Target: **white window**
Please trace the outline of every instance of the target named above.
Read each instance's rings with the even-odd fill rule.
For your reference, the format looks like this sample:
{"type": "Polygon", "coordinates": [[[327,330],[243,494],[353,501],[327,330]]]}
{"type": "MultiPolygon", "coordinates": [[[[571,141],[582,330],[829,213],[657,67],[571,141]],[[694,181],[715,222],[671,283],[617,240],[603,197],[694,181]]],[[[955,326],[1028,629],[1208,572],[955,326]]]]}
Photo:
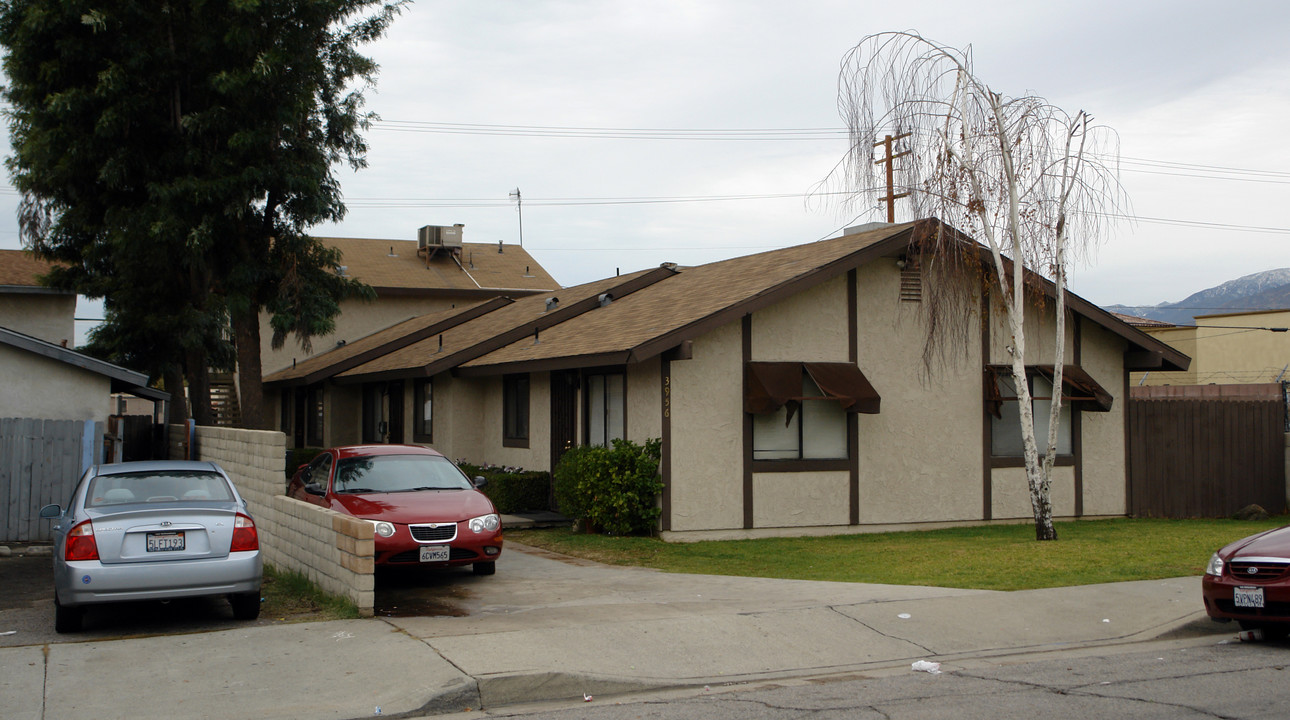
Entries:
{"type": "Polygon", "coordinates": [[[613,439],[625,439],[625,374],[593,374],[587,376],[586,390],[587,396],[586,410],[587,414],[586,430],[587,434],[586,444],[596,446],[609,446],[613,439]]]}
{"type": "Polygon", "coordinates": [[[826,398],[824,393],[806,372],[802,372],[802,400],[798,403],[788,403],[769,413],[753,414],[753,460],[848,459],[847,414],[838,400],[826,398]]]}
{"type": "MultiPolygon", "coordinates": [[[[1024,453],[1020,423],[1020,411],[1015,383],[1011,374],[999,373],[997,377],[1000,403],[998,416],[992,416],[991,439],[991,454],[995,457],[1022,457],[1024,453]]],[[[1048,435],[1053,393],[1053,387],[1050,379],[1038,374],[1030,374],[1029,379],[1036,441],[1039,453],[1043,455],[1048,435]]],[[[1059,414],[1060,422],[1057,438],[1057,451],[1059,455],[1072,455],[1071,416],[1071,403],[1064,403],[1059,414]]]]}

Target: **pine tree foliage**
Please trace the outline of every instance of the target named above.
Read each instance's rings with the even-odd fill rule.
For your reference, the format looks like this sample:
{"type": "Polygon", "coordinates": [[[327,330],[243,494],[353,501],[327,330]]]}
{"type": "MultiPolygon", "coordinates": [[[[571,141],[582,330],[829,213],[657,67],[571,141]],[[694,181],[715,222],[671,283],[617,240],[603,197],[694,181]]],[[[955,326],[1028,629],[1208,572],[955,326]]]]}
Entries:
{"type": "Polygon", "coordinates": [[[275,346],[292,336],[303,343],[332,330],[341,299],[371,290],[334,272],[340,253],[306,234],[309,226],[343,218],[345,209],[333,165],[365,166],[363,133],[372,118],[363,108],[363,94],[374,81],[378,67],[358,49],[383,35],[406,0],[200,0],[99,4],[81,0],[6,0],[0,3],[0,43],[6,48],[4,93],[13,149],[6,166],[22,198],[18,219],[24,244],[39,255],[67,264],[50,279],[62,287],[105,300],[109,321],[95,339],[131,365],[155,374],[182,364],[193,381],[196,364],[224,362],[230,334],[235,344],[249,426],[265,425],[259,366],[259,312],[270,312],[275,346]]]}

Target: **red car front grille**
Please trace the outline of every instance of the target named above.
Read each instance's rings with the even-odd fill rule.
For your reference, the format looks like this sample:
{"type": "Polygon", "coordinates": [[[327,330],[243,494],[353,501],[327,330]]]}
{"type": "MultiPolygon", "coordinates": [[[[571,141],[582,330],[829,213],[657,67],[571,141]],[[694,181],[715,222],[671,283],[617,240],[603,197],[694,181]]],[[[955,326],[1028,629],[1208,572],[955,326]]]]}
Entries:
{"type": "Polygon", "coordinates": [[[1226,564],[1231,577],[1241,582],[1258,583],[1268,583],[1286,578],[1290,563],[1261,560],[1250,560],[1234,559],[1226,564]]]}

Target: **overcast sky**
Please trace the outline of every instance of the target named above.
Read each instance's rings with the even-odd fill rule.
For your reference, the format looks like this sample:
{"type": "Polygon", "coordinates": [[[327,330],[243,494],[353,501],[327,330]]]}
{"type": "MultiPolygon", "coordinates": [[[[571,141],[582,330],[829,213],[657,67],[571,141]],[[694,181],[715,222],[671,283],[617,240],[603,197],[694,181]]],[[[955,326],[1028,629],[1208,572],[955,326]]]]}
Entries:
{"type": "MultiPolygon", "coordinates": [[[[369,132],[369,167],[356,174],[340,168],[349,214],[342,224],[315,228],[315,234],[412,240],[420,225],[464,223],[467,242],[519,241],[519,216],[509,193],[523,191],[523,246],[563,284],[570,285],[669,261],[690,265],[824,238],[880,214],[858,218],[804,197],[843,155],[847,142],[840,133],[787,134],[786,130],[842,128],[837,111],[837,75],[840,58],[866,34],[912,29],[945,45],[973,47],[978,76],[1006,96],[1033,92],[1072,112],[1083,108],[1120,133],[1124,181],[1140,222],[1121,225],[1071,281],[1073,290],[1097,304],[1177,302],[1192,292],[1250,273],[1290,265],[1290,222],[1282,215],[1290,200],[1290,3],[1253,0],[1227,6],[1210,2],[1011,2],[703,1],[416,0],[395,22],[388,36],[367,48],[383,68],[367,103],[383,120],[369,132]],[[702,139],[663,138],[602,136],[585,129],[706,131],[702,139]],[[732,139],[748,129],[781,131],[753,139],[732,139]]],[[[0,194],[0,247],[19,247],[12,189],[0,194]]]]}

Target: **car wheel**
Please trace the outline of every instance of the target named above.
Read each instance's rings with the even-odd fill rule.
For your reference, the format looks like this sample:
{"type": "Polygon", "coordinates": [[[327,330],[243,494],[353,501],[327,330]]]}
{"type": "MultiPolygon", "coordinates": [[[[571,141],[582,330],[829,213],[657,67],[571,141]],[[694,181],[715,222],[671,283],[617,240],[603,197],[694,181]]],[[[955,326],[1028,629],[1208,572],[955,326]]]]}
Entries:
{"type": "Polygon", "coordinates": [[[238,620],[254,620],[259,617],[261,606],[261,596],[258,590],[252,593],[234,594],[228,596],[229,601],[232,608],[234,618],[238,620]]]}
{"type": "Polygon", "coordinates": [[[78,606],[69,607],[61,605],[55,594],[55,629],[57,633],[70,633],[79,632],[82,628],[82,622],[85,608],[78,606]]]}
{"type": "Polygon", "coordinates": [[[496,565],[495,561],[490,561],[488,562],[479,562],[473,563],[472,568],[475,575],[484,576],[496,574],[496,565]]]}

